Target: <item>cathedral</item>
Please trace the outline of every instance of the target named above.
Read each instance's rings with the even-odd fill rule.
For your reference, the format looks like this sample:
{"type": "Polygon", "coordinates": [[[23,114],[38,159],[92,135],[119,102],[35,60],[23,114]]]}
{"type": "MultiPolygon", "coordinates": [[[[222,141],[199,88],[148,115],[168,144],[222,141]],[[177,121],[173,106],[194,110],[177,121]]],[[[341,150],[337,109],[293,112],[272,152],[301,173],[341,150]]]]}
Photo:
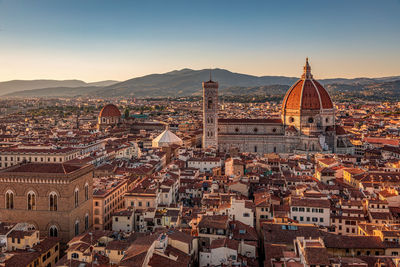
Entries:
{"type": "Polygon", "coordinates": [[[335,107],[328,93],[320,83],[313,78],[308,60],[307,58],[301,78],[290,87],[283,99],[280,118],[240,119],[218,118],[218,83],[211,80],[203,83],[203,148],[218,148],[218,150],[228,152],[234,150],[241,152],[250,152],[262,154],[271,153],[325,153],[354,154],[354,148],[347,138],[347,134],[341,126],[336,124],[335,117],[335,107]]]}

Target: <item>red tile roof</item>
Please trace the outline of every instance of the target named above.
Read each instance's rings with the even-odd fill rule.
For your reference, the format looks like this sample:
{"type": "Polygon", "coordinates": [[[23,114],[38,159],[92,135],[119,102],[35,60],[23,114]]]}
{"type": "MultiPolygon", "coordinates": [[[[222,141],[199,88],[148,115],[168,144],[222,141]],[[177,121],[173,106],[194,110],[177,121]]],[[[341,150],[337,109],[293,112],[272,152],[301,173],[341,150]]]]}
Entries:
{"type": "Polygon", "coordinates": [[[99,114],[99,117],[121,117],[121,114],[119,110],[115,105],[111,104],[107,104],[107,105],[103,107],[99,114]]]}

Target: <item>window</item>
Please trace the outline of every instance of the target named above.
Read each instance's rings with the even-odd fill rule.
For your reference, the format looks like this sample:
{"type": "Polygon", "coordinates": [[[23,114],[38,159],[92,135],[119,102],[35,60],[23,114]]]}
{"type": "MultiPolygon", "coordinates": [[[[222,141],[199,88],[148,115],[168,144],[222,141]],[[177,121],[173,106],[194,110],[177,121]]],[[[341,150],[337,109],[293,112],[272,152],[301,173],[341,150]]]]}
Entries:
{"type": "Polygon", "coordinates": [[[36,210],[36,196],[34,192],[33,191],[29,191],[31,192],[28,192],[27,199],[27,209],[30,210],[36,210]]]}
{"type": "Polygon", "coordinates": [[[13,209],[14,207],[14,192],[10,190],[9,189],[6,193],[5,197],[6,201],[6,209],[13,209]]]}
{"type": "Polygon", "coordinates": [[[212,109],[213,102],[211,97],[209,97],[208,100],[208,109],[212,109]]]}
{"type": "Polygon", "coordinates": [[[55,192],[51,192],[49,196],[49,205],[50,211],[57,211],[58,199],[58,197],[56,193],[55,192]]]}
{"type": "Polygon", "coordinates": [[[325,221],[323,220],[325,219],[321,218],[319,220],[321,223],[325,221]]]}
{"type": "Polygon", "coordinates": [[[243,217],[250,217],[250,214],[248,213],[243,213],[243,217]]]}
{"type": "Polygon", "coordinates": [[[75,224],[75,236],[79,235],[79,221],[76,221],[75,224]]]}
{"type": "Polygon", "coordinates": [[[313,123],[314,121],[315,120],[311,117],[308,118],[308,123],[313,123]]]}
{"type": "Polygon", "coordinates": [[[148,207],[150,207],[150,202],[148,200],[146,203],[147,208],[148,207]]]}
{"type": "Polygon", "coordinates": [[[79,191],[77,187],[74,192],[74,201],[75,207],[78,207],[79,203],[79,191]]]}
{"type": "Polygon", "coordinates": [[[52,225],[49,229],[49,236],[52,237],[58,237],[58,229],[57,227],[53,225],[53,227],[52,225]]]}
{"type": "Polygon", "coordinates": [[[258,128],[254,128],[253,130],[256,134],[258,132],[258,128]]]}
{"type": "Polygon", "coordinates": [[[80,258],[78,257],[80,256],[76,253],[72,253],[71,256],[71,258],[76,259],[80,258]]]}
{"type": "Polygon", "coordinates": [[[289,120],[289,122],[293,123],[294,122],[294,118],[292,117],[290,117],[289,120]]]}
{"type": "Polygon", "coordinates": [[[257,146],[254,146],[254,152],[257,153],[257,146]]]}
{"type": "Polygon", "coordinates": [[[85,187],[85,200],[88,200],[89,198],[89,187],[88,183],[86,183],[84,189],[85,187]]]}
{"type": "Polygon", "coordinates": [[[85,230],[88,230],[89,226],[89,216],[87,213],[85,216],[85,230]]]}

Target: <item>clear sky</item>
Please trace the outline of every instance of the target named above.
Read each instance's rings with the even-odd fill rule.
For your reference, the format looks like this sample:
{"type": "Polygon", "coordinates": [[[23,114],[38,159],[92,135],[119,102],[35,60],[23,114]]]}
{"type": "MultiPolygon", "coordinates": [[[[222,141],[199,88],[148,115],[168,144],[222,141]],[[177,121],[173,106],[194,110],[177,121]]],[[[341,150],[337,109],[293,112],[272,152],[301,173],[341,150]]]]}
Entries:
{"type": "Polygon", "coordinates": [[[184,68],[202,69],[207,68],[225,68],[232,71],[256,75],[273,75],[300,76],[306,56],[309,56],[315,78],[356,77],[376,77],[400,75],[400,0],[276,0],[272,1],[232,0],[162,0],[158,1],[108,0],[0,0],[0,81],[15,79],[80,79],[91,81],[111,79],[123,80],[152,73],[161,73],[184,68]]]}

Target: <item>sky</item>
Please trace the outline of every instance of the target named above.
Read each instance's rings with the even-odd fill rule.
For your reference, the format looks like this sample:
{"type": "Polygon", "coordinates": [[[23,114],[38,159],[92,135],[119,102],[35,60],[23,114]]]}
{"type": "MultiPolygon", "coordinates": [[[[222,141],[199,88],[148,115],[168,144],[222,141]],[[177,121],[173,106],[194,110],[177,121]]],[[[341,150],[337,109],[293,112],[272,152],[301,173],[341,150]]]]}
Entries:
{"type": "Polygon", "coordinates": [[[223,68],[231,71],[261,76],[266,75],[301,76],[305,58],[309,57],[314,78],[326,78],[379,77],[400,75],[400,0],[278,0],[273,1],[237,0],[146,0],[141,1],[129,0],[0,0],[0,81],[16,79],[80,79],[85,81],[116,80],[120,81],[153,73],[161,73],[184,68],[198,69],[211,68],[223,68]]]}

